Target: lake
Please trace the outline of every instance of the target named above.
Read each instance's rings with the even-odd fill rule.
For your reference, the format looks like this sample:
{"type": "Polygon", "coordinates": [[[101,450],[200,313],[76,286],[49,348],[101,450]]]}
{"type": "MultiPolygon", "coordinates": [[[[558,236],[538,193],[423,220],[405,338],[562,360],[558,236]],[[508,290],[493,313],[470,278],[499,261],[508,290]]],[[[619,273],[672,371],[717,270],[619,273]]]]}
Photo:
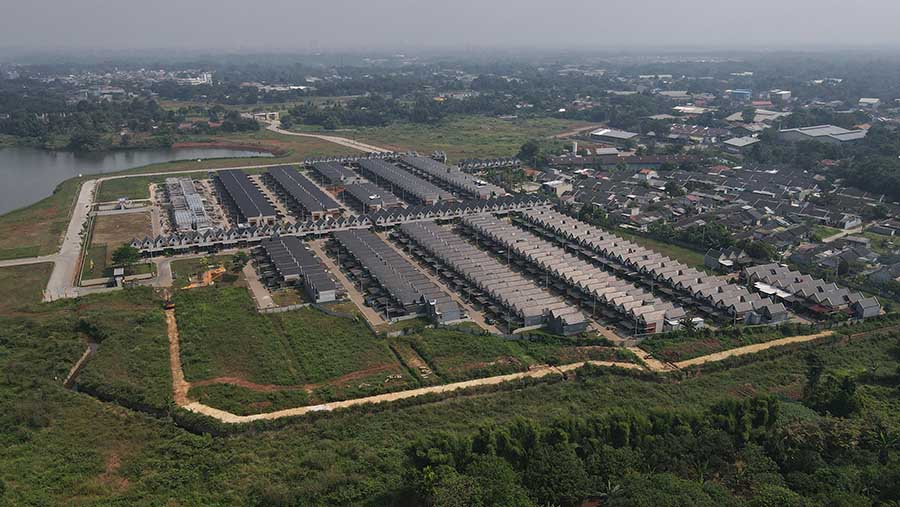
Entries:
{"type": "Polygon", "coordinates": [[[148,149],[92,153],[81,153],[50,151],[27,147],[0,148],[0,214],[30,205],[50,195],[58,184],[65,180],[76,176],[120,171],[152,164],[183,160],[192,160],[196,159],[273,156],[269,153],[229,148],[188,148],[148,149]]]}

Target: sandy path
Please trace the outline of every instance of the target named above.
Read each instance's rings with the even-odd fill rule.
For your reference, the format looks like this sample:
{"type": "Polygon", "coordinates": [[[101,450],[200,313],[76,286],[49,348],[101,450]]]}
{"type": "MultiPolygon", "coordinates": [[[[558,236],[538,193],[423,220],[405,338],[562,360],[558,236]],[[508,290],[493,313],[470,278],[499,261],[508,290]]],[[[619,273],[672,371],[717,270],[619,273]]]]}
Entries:
{"type": "Polygon", "coordinates": [[[170,364],[173,382],[173,388],[174,400],[177,405],[182,406],[191,403],[187,396],[190,385],[185,379],[180,358],[180,341],[174,309],[168,309],[164,311],[166,315],[167,332],[169,339],[170,364]]]}
{"type": "Polygon", "coordinates": [[[677,368],[670,363],[664,362],[652,357],[649,353],[636,346],[630,346],[625,348],[633,353],[647,365],[648,369],[655,372],[664,372],[673,371],[677,368]]]}
{"type": "Polygon", "coordinates": [[[446,393],[478,386],[494,385],[506,382],[528,378],[539,378],[554,374],[563,374],[581,367],[587,364],[634,369],[640,369],[639,365],[628,363],[621,363],[602,361],[588,361],[558,367],[544,366],[524,372],[478,379],[450,384],[426,387],[415,389],[317,405],[287,409],[269,413],[240,416],[195,402],[186,405],[182,405],[185,409],[212,417],[226,423],[246,423],[261,420],[271,420],[287,417],[303,415],[314,412],[327,411],[367,404],[374,404],[412,398],[428,394],[435,394],[446,393]]]}
{"type": "Polygon", "coordinates": [[[294,136],[314,138],[330,142],[353,149],[365,152],[377,152],[375,153],[389,152],[390,150],[364,143],[355,140],[337,136],[309,133],[303,133],[284,130],[279,128],[280,122],[276,123],[271,123],[266,129],[280,134],[294,136]]]}
{"type": "Polygon", "coordinates": [[[715,353],[675,363],[678,368],[681,369],[709,362],[714,362],[723,360],[730,357],[738,356],[755,353],[775,347],[798,343],[802,343],[811,341],[832,335],[833,331],[824,331],[816,334],[787,337],[762,343],[745,346],[715,353]]]}

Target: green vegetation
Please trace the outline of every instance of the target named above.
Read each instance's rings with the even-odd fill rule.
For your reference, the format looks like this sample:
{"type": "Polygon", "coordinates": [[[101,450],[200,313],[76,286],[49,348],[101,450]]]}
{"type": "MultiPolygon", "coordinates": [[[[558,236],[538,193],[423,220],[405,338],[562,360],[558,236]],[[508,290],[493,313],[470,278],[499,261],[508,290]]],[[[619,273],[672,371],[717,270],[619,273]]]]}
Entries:
{"type": "Polygon", "coordinates": [[[82,280],[98,279],[106,276],[107,266],[106,258],[108,257],[107,244],[88,247],[85,251],[81,277],[82,280]]]}
{"type": "Polygon", "coordinates": [[[787,324],[775,327],[762,326],[754,327],[735,327],[715,331],[708,328],[692,331],[678,331],[649,338],[641,342],[641,348],[651,353],[656,357],[665,361],[677,362],[721,351],[758,343],[762,343],[789,336],[813,334],[817,331],[810,326],[787,324]]]}
{"type": "Polygon", "coordinates": [[[0,215],[0,260],[53,254],[57,252],[61,238],[67,227],[73,205],[82,180],[77,177],[59,184],[51,196],[31,206],[0,215]]]}
{"type": "Polygon", "coordinates": [[[842,230],[837,228],[821,225],[815,225],[812,227],[811,238],[814,241],[821,241],[821,240],[842,232],[842,230]]]}
{"type": "Polygon", "coordinates": [[[26,265],[0,268],[0,295],[0,315],[3,315],[25,309],[41,301],[43,293],[53,268],[53,263],[41,263],[26,265]]]}
{"type": "Polygon", "coordinates": [[[289,408],[305,406],[311,403],[309,393],[304,389],[297,389],[262,391],[253,390],[230,384],[212,384],[192,387],[189,394],[192,399],[196,399],[202,403],[239,415],[250,415],[260,413],[271,412],[289,408]]]}
{"type": "Polygon", "coordinates": [[[360,128],[343,130],[335,134],[352,138],[364,142],[397,150],[414,150],[424,153],[430,153],[434,150],[442,150],[454,161],[467,158],[490,158],[516,155],[523,143],[531,139],[548,137],[569,131],[585,123],[548,118],[536,118],[505,120],[483,116],[467,115],[450,117],[435,125],[407,124],[399,123],[381,127],[360,128]]]}
{"type": "Polygon", "coordinates": [[[291,385],[333,383],[335,388],[353,387],[377,377],[383,380],[394,374],[402,373],[402,369],[384,341],[371,333],[362,322],[330,317],[312,308],[271,315],[259,315],[246,289],[213,287],[179,291],[176,298],[183,364],[187,380],[193,381],[222,377],[235,377],[259,384],[291,385]]]}
{"type": "Polygon", "coordinates": [[[126,197],[133,200],[138,199],[150,199],[149,188],[150,183],[163,181],[165,177],[161,177],[137,177],[121,178],[106,180],[100,183],[100,187],[98,191],[96,200],[99,202],[106,202],[115,201],[121,197],[126,197]]]}
{"type": "Polygon", "coordinates": [[[220,287],[237,286],[243,285],[243,279],[236,267],[234,261],[235,256],[229,255],[222,255],[218,256],[209,256],[186,259],[172,260],[171,267],[174,287],[179,288],[185,287],[191,283],[192,279],[195,280],[205,271],[212,267],[222,265],[226,271],[219,278],[215,280],[215,284],[220,287]]]}
{"type": "Polygon", "coordinates": [[[79,318],[79,327],[90,340],[98,344],[97,350],[77,379],[79,388],[106,400],[111,400],[131,408],[158,413],[167,411],[172,400],[172,381],[169,362],[168,342],[165,319],[159,303],[150,290],[145,288],[126,289],[126,296],[107,294],[95,296],[84,301],[77,310],[79,318]]]}

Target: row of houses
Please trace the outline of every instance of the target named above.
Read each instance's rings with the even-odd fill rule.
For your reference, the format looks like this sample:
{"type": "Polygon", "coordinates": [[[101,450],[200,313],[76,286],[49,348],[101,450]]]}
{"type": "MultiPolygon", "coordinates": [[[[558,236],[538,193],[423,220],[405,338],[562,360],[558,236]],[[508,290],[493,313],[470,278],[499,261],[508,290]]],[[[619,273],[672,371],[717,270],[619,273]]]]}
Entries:
{"type": "Polygon", "coordinates": [[[231,248],[259,243],[264,238],[281,235],[319,235],[341,230],[387,227],[410,222],[425,220],[449,220],[472,214],[487,213],[504,213],[549,205],[547,198],[535,195],[517,195],[482,201],[468,201],[460,203],[443,203],[432,206],[416,206],[400,209],[382,210],[376,213],[356,216],[310,220],[293,223],[264,224],[257,226],[243,226],[227,229],[220,228],[180,233],[133,239],[130,244],[146,255],[158,255],[167,251],[180,252],[195,250],[231,248]]]}
{"type": "Polygon", "coordinates": [[[449,271],[452,284],[478,301],[492,313],[505,321],[510,329],[546,326],[554,333],[568,335],[580,333],[586,329],[588,322],[580,311],[497,260],[448,229],[432,221],[426,221],[401,225],[400,231],[404,238],[412,243],[411,251],[429,263],[437,270],[449,271]]]}
{"type": "Polygon", "coordinates": [[[632,273],[669,289],[674,297],[682,296],[708,313],[724,312],[736,322],[757,323],[775,323],[787,320],[788,314],[784,305],[750,292],[744,287],[729,282],[718,276],[706,274],[645,247],[551,209],[527,210],[521,214],[526,220],[553,235],[561,242],[578,246],[583,252],[598,255],[598,260],[607,262],[612,269],[627,273],[632,273]]]}
{"type": "Polygon", "coordinates": [[[539,279],[546,277],[557,283],[559,289],[579,299],[584,307],[591,307],[591,314],[595,313],[597,304],[629,320],[636,334],[653,334],[678,327],[686,312],[680,307],[671,302],[662,300],[648,291],[610,273],[548,242],[491,215],[463,217],[462,224],[516,258],[525,260],[526,270],[539,279]]]}

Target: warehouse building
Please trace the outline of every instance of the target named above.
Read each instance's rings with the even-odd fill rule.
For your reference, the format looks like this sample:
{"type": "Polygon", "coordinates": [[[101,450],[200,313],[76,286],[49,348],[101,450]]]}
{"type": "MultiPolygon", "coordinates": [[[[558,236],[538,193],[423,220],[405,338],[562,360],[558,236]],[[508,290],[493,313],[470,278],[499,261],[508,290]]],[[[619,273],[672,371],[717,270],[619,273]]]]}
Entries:
{"type": "Polygon", "coordinates": [[[434,181],[472,198],[481,199],[488,199],[506,195],[506,191],[501,188],[462,171],[456,167],[452,167],[427,157],[411,156],[401,156],[400,161],[406,166],[434,181]]]}
{"type": "Polygon", "coordinates": [[[292,167],[276,167],[269,170],[267,180],[270,186],[297,216],[302,219],[308,218],[318,220],[328,217],[339,217],[342,213],[342,208],[338,203],[305,176],[292,167]]]}
{"type": "Polygon", "coordinates": [[[368,296],[368,304],[382,312],[390,319],[396,319],[421,315],[426,316],[437,323],[451,323],[464,319],[464,313],[454,300],[407,260],[375,234],[368,230],[338,231],[333,235],[341,253],[341,263],[349,268],[350,274],[364,286],[368,296]]]}
{"type": "Polygon", "coordinates": [[[719,318],[729,317],[734,323],[741,322],[751,324],[782,322],[790,317],[783,304],[749,291],[744,287],[730,283],[717,276],[709,275],[606,231],[551,209],[526,210],[522,217],[556,241],[571,245],[580,251],[624,276],[640,278],[643,282],[666,292],[671,298],[687,304],[691,304],[704,313],[719,318]]]}
{"type": "Polygon", "coordinates": [[[669,330],[676,326],[686,314],[682,308],[669,301],[664,301],[647,291],[626,280],[620,278],[538,237],[492,215],[464,217],[461,223],[495,246],[498,253],[505,252],[515,259],[521,260],[526,271],[536,278],[546,278],[548,286],[552,286],[581,302],[583,308],[590,309],[592,315],[596,314],[598,308],[606,310],[629,321],[629,329],[636,334],[651,334],[669,330]]]}
{"type": "Polygon", "coordinates": [[[272,285],[294,285],[301,284],[309,299],[316,303],[335,301],[337,297],[337,286],[316,257],[305,246],[300,238],[293,236],[280,236],[262,240],[260,244],[262,255],[260,266],[261,275],[272,285]]]}
{"type": "Polygon", "coordinates": [[[367,181],[350,184],[344,186],[342,195],[344,199],[349,201],[364,214],[377,212],[384,209],[391,209],[403,207],[403,203],[400,199],[390,192],[367,181]]]}
{"type": "Polygon", "coordinates": [[[831,125],[819,125],[807,127],[780,130],[778,134],[779,139],[785,141],[793,142],[814,141],[833,144],[840,144],[862,140],[866,137],[868,131],[860,129],[850,130],[831,125]]]}
{"type": "Polygon", "coordinates": [[[742,278],[760,292],[795,307],[802,307],[816,314],[825,315],[844,313],[855,318],[863,319],[881,315],[881,306],[876,297],[867,297],[861,293],[806,275],[779,264],[772,263],[764,265],[748,267],[742,273],[742,278]]]}
{"type": "Polygon", "coordinates": [[[410,244],[410,250],[448,278],[452,286],[478,303],[488,312],[507,324],[508,330],[546,326],[551,332],[567,335],[576,334],[586,330],[588,322],[578,309],[568,305],[560,298],[553,295],[468,242],[460,236],[434,222],[424,221],[401,225],[400,232],[410,244]]]}
{"type": "Polygon", "coordinates": [[[439,202],[454,202],[458,200],[453,194],[442,189],[427,181],[383,160],[377,159],[365,159],[358,162],[363,173],[368,179],[408,202],[426,205],[433,205],[439,202]]]}
{"type": "Polygon", "coordinates": [[[237,225],[245,224],[256,226],[275,223],[278,217],[275,209],[262,192],[255,186],[246,173],[239,170],[226,170],[213,173],[213,178],[219,188],[222,202],[235,218],[237,225]]]}

